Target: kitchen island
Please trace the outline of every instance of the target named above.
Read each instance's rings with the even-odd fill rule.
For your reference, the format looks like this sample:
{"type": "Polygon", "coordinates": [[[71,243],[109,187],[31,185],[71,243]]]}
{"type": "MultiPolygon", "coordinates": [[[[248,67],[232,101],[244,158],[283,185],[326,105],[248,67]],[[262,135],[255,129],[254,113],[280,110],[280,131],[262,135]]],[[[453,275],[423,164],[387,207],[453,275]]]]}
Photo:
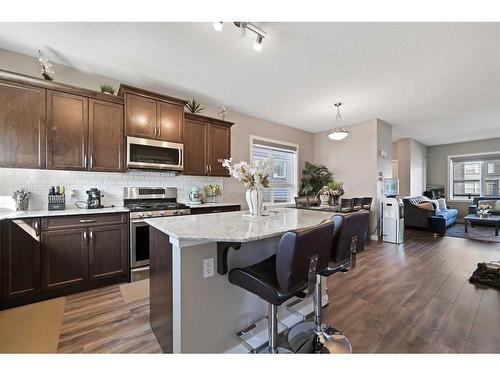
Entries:
{"type": "Polygon", "coordinates": [[[150,323],[163,351],[177,353],[217,353],[229,351],[240,344],[235,334],[267,315],[267,303],[256,296],[228,282],[227,271],[235,267],[250,265],[260,261],[275,253],[281,235],[288,231],[317,225],[331,218],[333,213],[291,208],[282,208],[271,212],[270,216],[253,218],[246,212],[231,212],[201,215],[147,219],[150,228],[150,323]],[[203,277],[206,272],[214,276],[203,277]]]}

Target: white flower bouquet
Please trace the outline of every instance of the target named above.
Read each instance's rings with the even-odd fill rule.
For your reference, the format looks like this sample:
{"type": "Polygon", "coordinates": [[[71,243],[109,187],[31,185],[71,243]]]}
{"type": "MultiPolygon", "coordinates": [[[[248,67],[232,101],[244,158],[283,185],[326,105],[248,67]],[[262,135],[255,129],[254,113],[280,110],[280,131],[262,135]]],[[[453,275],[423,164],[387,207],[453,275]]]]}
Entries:
{"type": "Polygon", "coordinates": [[[256,187],[259,188],[265,188],[269,187],[269,175],[272,171],[274,159],[271,153],[264,159],[260,160],[253,166],[248,163],[249,162],[242,161],[235,163],[230,159],[224,159],[221,165],[228,169],[232,177],[241,182],[248,188],[256,187]]]}

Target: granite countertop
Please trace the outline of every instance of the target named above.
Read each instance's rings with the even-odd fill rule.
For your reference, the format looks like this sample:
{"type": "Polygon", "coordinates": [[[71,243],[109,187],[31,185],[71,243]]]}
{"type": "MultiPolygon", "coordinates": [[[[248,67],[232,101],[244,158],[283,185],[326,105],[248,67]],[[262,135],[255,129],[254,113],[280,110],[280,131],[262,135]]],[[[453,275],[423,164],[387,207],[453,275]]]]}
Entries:
{"type": "Polygon", "coordinates": [[[241,206],[242,204],[238,202],[219,202],[211,203],[193,204],[191,202],[187,201],[188,202],[180,202],[190,207],[191,208],[198,208],[217,207],[234,206],[238,205],[241,206]]]}
{"type": "Polygon", "coordinates": [[[124,213],[129,212],[128,208],[120,206],[115,207],[96,209],[80,209],[76,208],[57,211],[40,210],[26,211],[22,211],[18,212],[8,209],[0,208],[0,220],[9,219],[20,219],[24,218],[45,217],[76,215],[100,214],[113,213],[124,213]]]}
{"type": "Polygon", "coordinates": [[[182,240],[219,241],[232,242],[246,242],[273,237],[284,233],[288,231],[317,225],[331,218],[332,214],[324,211],[300,210],[293,208],[281,208],[272,210],[270,216],[253,218],[244,215],[249,215],[248,211],[243,211],[197,215],[146,219],[146,223],[172,237],[182,240]]]}

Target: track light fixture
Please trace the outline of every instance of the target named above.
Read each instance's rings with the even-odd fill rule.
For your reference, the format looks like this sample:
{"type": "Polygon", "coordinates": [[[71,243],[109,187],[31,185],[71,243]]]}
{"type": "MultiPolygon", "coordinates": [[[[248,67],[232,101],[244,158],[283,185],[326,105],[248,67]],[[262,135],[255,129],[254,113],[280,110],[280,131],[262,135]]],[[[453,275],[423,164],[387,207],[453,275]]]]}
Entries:
{"type": "Polygon", "coordinates": [[[213,28],[217,31],[219,32],[222,31],[223,27],[223,22],[214,22],[213,24],[213,28]]]}
{"type": "MultiPolygon", "coordinates": [[[[253,46],[254,51],[262,51],[263,40],[266,36],[266,32],[261,29],[257,26],[250,22],[234,22],[234,25],[241,30],[243,36],[248,30],[256,34],[256,40],[253,46]]],[[[213,26],[216,31],[222,31],[223,26],[223,22],[213,22],[213,26]]]]}

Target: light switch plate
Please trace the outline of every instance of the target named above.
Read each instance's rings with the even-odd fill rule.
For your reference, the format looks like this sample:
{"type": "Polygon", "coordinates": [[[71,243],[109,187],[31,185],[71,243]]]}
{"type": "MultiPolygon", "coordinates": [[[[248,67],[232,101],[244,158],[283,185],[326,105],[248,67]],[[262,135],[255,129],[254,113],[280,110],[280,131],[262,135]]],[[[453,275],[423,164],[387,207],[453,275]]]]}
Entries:
{"type": "Polygon", "coordinates": [[[214,276],[214,258],[206,258],[208,259],[203,259],[203,278],[208,278],[214,276]]]}

